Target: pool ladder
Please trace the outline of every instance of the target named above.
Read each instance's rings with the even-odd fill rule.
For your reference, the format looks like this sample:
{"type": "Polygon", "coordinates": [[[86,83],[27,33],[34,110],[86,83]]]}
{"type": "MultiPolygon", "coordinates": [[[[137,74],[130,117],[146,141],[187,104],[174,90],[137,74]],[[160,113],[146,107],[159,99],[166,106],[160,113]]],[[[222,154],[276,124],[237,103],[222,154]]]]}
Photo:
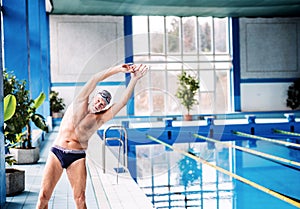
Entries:
{"type": "Polygon", "coordinates": [[[127,147],[128,141],[126,128],[122,126],[113,125],[108,127],[104,130],[103,135],[104,144],[102,148],[102,153],[103,169],[103,173],[107,172],[106,171],[106,146],[109,146],[108,141],[117,141],[119,142],[118,157],[118,164],[116,169],[115,167],[115,169],[117,173],[117,184],[118,182],[118,174],[121,173],[125,172],[125,169],[123,168],[120,169],[121,154],[121,150],[122,148],[123,158],[123,167],[127,168],[128,163],[127,152],[127,147]],[[115,130],[119,131],[119,137],[107,137],[108,132],[113,130],[115,130]]]}

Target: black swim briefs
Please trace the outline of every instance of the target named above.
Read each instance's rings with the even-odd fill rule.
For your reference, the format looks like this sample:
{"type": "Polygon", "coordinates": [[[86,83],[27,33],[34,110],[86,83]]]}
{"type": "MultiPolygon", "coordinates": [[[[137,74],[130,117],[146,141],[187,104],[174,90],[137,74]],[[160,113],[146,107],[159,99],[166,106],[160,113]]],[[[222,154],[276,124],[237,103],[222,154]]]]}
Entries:
{"type": "Polygon", "coordinates": [[[62,167],[63,168],[67,168],[75,161],[86,157],[86,153],[85,150],[69,150],[56,145],[54,145],[51,149],[51,150],[56,156],[60,162],[62,167]]]}

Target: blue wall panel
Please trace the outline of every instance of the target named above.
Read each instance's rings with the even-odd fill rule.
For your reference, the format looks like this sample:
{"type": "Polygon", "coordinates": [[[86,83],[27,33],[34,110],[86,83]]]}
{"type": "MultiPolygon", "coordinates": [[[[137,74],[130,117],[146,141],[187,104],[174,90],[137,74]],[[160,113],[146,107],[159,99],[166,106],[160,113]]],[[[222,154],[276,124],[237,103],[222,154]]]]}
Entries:
{"type": "Polygon", "coordinates": [[[40,46],[41,52],[40,59],[41,67],[40,65],[42,76],[41,75],[42,85],[42,90],[45,92],[46,96],[46,100],[44,104],[43,115],[48,116],[46,115],[50,115],[50,109],[49,96],[51,84],[50,73],[50,49],[49,28],[49,17],[46,13],[45,11],[46,9],[45,2],[46,1],[42,0],[40,2],[40,32],[40,42],[41,40],[40,46]]]}
{"type": "Polygon", "coordinates": [[[30,83],[31,97],[34,99],[39,95],[41,91],[42,81],[41,77],[42,73],[40,67],[41,69],[41,65],[40,58],[41,60],[40,38],[40,32],[39,5],[40,1],[31,1],[29,5],[28,6],[28,12],[29,18],[28,16],[29,38],[29,53],[30,58],[29,73],[28,82],[30,83]]]}
{"type": "Polygon", "coordinates": [[[14,71],[14,73],[18,79],[26,79],[27,81],[28,75],[28,46],[26,28],[27,24],[26,13],[26,1],[8,0],[3,0],[3,9],[4,47],[4,67],[9,71],[14,71]]]}
{"type": "MultiPolygon", "coordinates": [[[[5,160],[4,153],[5,155],[4,142],[4,137],[2,125],[3,123],[3,79],[3,72],[2,70],[3,66],[2,59],[0,59],[0,67],[1,69],[0,76],[0,119],[1,128],[0,129],[0,207],[1,209],[6,200],[6,186],[5,167],[5,160]]],[[[1,41],[0,55],[2,58],[2,43],[1,41]]],[[[1,40],[2,29],[0,26],[0,38],[1,40]]],[[[1,15],[0,17],[0,22],[1,20],[1,15]]]]}
{"type": "Polygon", "coordinates": [[[50,89],[50,75],[49,52],[49,24],[48,17],[45,11],[45,2],[41,0],[37,1],[26,1],[22,2],[16,1],[11,1],[3,0],[3,6],[4,10],[3,15],[4,37],[4,44],[5,54],[4,58],[5,68],[9,71],[13,71],[18,79],[27,81],[27,85],[30,90],[32,99],[35,99],[41,92],[45,92],[47,102],[41,107],[37,111],[45,116],[51,115],[50,114],[48,98],[50,89]]]}

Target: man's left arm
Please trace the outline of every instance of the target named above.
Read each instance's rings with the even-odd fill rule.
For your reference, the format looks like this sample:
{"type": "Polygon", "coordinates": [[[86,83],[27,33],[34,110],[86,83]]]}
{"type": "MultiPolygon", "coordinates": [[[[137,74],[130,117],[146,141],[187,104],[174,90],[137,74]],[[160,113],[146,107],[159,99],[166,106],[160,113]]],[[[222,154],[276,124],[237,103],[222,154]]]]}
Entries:
{"type": "Polygon", "coordinates": [[[116,103],[112,105],[110,109],[104,113],[102,118],[103,122],[105,122],[112,119],[128,102],[138,81],[141,78],[146,74],[148,70],[148,66],[146,65],[141,64],[135,68],[133,73],[131,73],[131,79],[126,89],[121,98],[121,100],[116,103]]]}

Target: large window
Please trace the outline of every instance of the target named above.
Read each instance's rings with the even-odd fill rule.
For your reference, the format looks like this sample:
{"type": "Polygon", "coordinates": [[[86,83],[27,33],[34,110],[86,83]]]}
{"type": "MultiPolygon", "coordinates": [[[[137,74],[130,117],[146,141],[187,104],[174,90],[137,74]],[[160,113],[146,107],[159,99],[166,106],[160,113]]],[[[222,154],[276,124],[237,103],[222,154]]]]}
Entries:
{"type": "Polygon", "coordinates": [[[199,104],[194,106],[190,114],[197,114],[227,113],[231,110],[230,97],[230,72],[231,64],[229,31],[230,30],[228,18],[197,17],[151,16],[133,16],[133,50],[135,63],[146,63],[150,65],[150,72],[143,82],[139,82],[135,92],[135,115],[169,115],[184,114],[187,112],[175,96],[177,88],[177,76],[183,70],[196,77],[200,80],[200,88],[197,97],[199,104]]]}

